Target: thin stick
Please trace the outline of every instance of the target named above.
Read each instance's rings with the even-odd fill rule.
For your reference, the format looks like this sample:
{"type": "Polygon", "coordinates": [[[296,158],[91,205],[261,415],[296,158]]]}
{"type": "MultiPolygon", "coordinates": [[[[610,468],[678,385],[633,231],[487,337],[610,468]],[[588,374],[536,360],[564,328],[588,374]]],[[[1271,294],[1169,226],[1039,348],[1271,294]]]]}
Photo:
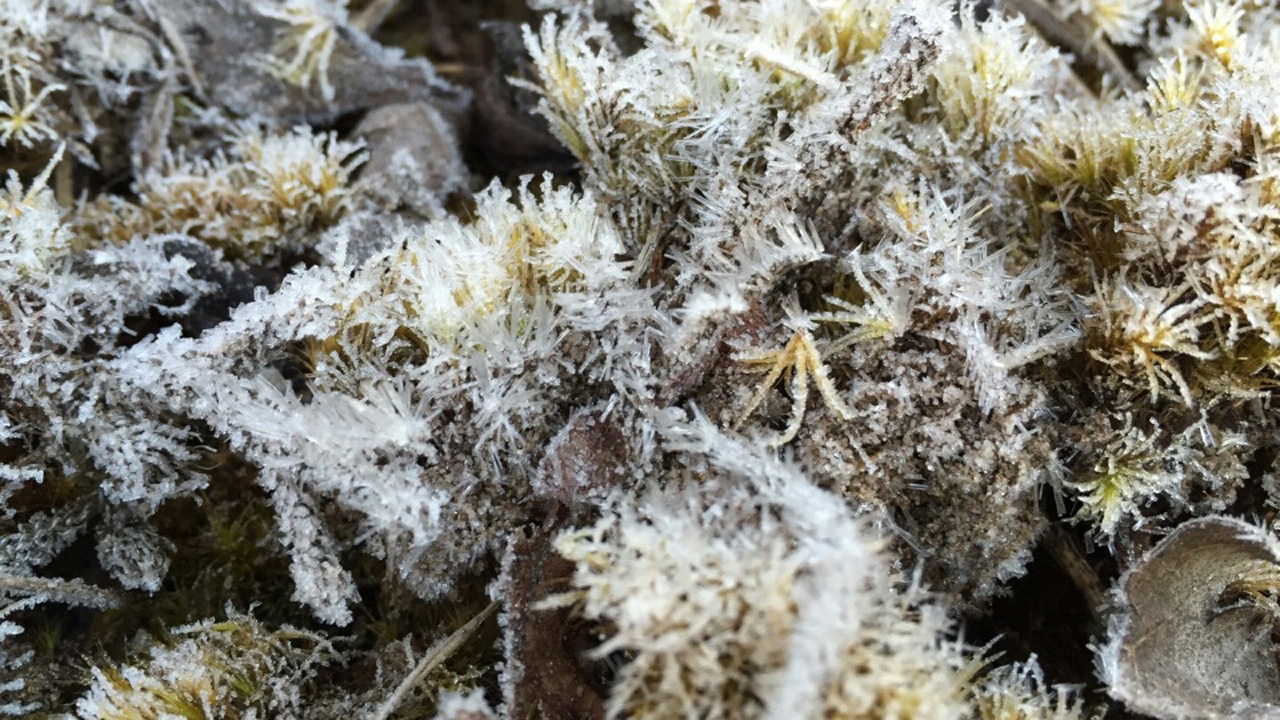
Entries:
{"type": "Polygon", "coordinates": [[[55,199],[58,205],[65,208],[72,206],[75,202],[73,169],[74,163],[74,158],[64,156],[54,171],[54,191],[55,199]]]}
{"type": "Polygon", "coordinates": [[[1064,21],[1042,0],[1006,0],[1008,8],[1021,13],[1046,39],[1061,45],[1078,57],[1110,75],[1130,90],[1141,89],[1139,84],[1110,45],[1100,38],[1091,41],[1086,30],[1073,23],[1064,21]]]}
{"type": "Polygon", "coordinates": [[[351,20],[351,25],[367,34],[371,34],[376,31],[396,7],[400,0],[374,0],[351,20]]]}
{"type": "Polygon", "coordinates": [[[159,13],[154,17],[163,35],[176,56],[179,63],[191,84],[192,89],[198,99],[207,103],[207,98],[202,83],[193,63],[187,46],[178,30],[164,14],[159,13]]]}
{"type": "Polygon", "coordinates": [[[1101,581],[1066,531],[1059,526],[1052,526],[1045,538],[1045,546],[1053,558],[1081,593],[1085,600],[1096,627],[1102,627],[1102,607],[1106,598],[1101,581]]]}
{"type": "Polygon", "coordinates": [[[495,600],[463,626],[457,630],[436,647],[428,651],[413,670],[404,679],[392,694],[375,713],[369,716],[369,720],[387,720],[409,692],[430,672],[455,653],[470,636],[474,634],[481,624],[496,611],[498,604],[495,600]]]}
{"type": "MultiPolygon", "coordinates": [[[[89,585],[79,580],[67,580],[0,573],[0,591],[35,598],[40,598],[39,602],[56,602],[74,606],[101,609],[119,607],[121,598],[111,591],[89,585]]],[[[0,618],[6,613],[0,612],[0,618]]]]}

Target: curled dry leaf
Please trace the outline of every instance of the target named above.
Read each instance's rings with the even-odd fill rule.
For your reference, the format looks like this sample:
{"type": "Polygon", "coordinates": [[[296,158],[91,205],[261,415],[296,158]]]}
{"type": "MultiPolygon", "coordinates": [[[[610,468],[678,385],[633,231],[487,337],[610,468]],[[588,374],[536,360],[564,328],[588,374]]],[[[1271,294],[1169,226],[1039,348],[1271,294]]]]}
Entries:
{"type": "Polygon", "coordinates": [[[574,414],[564,428],[551,440],[534,480],[533,489],[539,497],[556,500],[572,508],[585,503],[599,502],[613,489],[622,485],[626,481],[630,459],[628,441],[617,424],[608,418],[606,411],[597,406],[580,410],[574,414]]]}
{"type": "Polygon", "coordinates": [[[1235,519],[1217,516],[1188,521],[1160,543],[1120,581],[1117,593],[1120,610],[1106,647],[1101,650],[1099,665],[1111,695],[1136,711],[1162,718],[1280,718],[1280,671],[1277,666],[1275,585],[1257,581],[1280,570],[1280,545],[1267,531],[1235,519]]]}
{"type": "Polygon", "coordinates": [[[370,157],[357,188],[361,195],[388,210],[403,209],[426,219],[444,213],[444,202],[450,193],[465,189],[468,177],[454,132],[442,114],[427,102],[414,102],[383,106],[370,111],[356,128],[355,134],[366,141],[370,157]]]}
{"type": "Polygon", "coordinates": [[[519,23],[489,19],[479,25],[492,43],[493,51],[487,76],[476,86],[474,118],[480,144],[488,160],[510,176],[546,169],[568,171],[578,164],[564,146],[552,133],[545,117],[535,113],[539,95],[524,86],[512,83],[512,79],[526,83],[536,78],[536,71],[532,68],[519,23]]]}
{"type": "Polygon", "coordinates": [[[462,120],[470,95],[436,76],[430,64],[382,47],[351,26],[332,18],[331,42],[311,49],[305,58],[313,61],[314,77],[288,79],[273,71],[272,61],[286,64],[304,48],[290,49],[279,44],[290,39],[290,32],[312,43],[316,37],[306,34],[307,26],[293,26],[260,10],[273,6],[242,0],[171,0],[153,5],[161,22],[171,26],[187,51],[211,102],[239,114],[272,118],[284,125],[301,122],[324,123],[350,112],[391,104],[428,100],[451,121],[462,120]]]}
{"type": "Polygon", "coordinates": [[[556,553],[551,542],[555,527],[530,527],[513,535],[504,554],[498,588],[505,601],[501,619],[504,662],[503,697],[507,717],[513,720],[598,720],[605,717],[604,688],[597,668],[592,668],[586,658],[587,652],[599,639],[574,620],[570,607],[538,609],[538,604],[563,588],[574,573],[573,563],[556,553]]]}

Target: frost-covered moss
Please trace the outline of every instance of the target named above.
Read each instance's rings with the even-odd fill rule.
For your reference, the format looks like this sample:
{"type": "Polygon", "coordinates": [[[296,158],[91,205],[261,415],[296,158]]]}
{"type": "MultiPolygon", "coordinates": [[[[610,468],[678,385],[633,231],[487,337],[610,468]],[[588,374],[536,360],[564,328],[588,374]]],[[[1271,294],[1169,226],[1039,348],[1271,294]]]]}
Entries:
{"type": "MultiPolygon", "coordinates": [[[[1016,626],[1023,574],[1047,574],[1037,548],[1061,562],[1080,616],[1101,619],[1098,585],[1128,569],[1161,532],[1212,513],[1266,516],[1278,506],[1273,393],[1280,378],[1278,12],[1270,3],[1016,0],[992,5],[921,0],[544,0],[482,4],[529,23],[489,28],[502,42],[483,56],[472,4],[326,0],[0,0],[0,533],[0,714],[75,712],[85,716],[516,717],[1081,717],[1098,697],[1053,687],[1092,676],[1045,656],[1068,630],[1083,648],[1091,629],[1048,618],[1005,659],[965,643],[966,621],[992,635],[1016,626]],[[378,43],[380,24],[410,24],[430,16],[429,63],[378,43]],[[330,637],[340,631],[350,679],[337,691],[330,637]],[[509,164],[561,171],[512,179],[509,164]],[[105,652],[87,674],[71,659],[105,652]]],[[[1201,591],[1224,610],[1271,602],[1269,565],[1201,591]]]]}

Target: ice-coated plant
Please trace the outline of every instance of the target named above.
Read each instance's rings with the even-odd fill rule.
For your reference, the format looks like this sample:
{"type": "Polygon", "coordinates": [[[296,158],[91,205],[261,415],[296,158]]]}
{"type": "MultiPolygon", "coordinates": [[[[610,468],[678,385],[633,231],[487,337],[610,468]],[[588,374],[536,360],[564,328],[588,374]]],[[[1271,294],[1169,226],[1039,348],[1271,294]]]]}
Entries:
{"type": "Polygon", "coordinates": [[[570,590],[547,599],[546,606],[576,604],[586,618],[607,623],[614,631],[593,653],[601,657],[618,652],[630,658],[620,672],[606,709],[609,717],[668,717],[687,713],[710,718],[774,717],[794,713],[807,717],[921,716],[963,718],[969,661],[960,645],[948,639],[950,619],[914,581],[891,571],[867,527],[860,526],[836,498],[814,487],[796,470],[758,448],[720,435],[704,418],[687,428],[673,428],[672,447],[687,455],[689,477],[680,490],[606,509],[595,525],[563,533],[556,541],[557,551],[576,565],[570,590]]]}
{"type": "Polygon", "coordinates": [[[304,127],[285,134],[267,136],[259,128],[239,127],[228,129],[229,156],[219,152],[207,158],[164,157],[159,166],[145,173],[136,183],[137,202],[130,202],[114,197],[103,197],[76,212],[79,234],[87,242],[110,242],[145,235],[180,234],[192,237],[232,258],[274,256],[300,252],[316,241],[321,231],[335,224],[349,204],[351,174],[365,160],[357,144],[314,134],[304,127]]]}
{"type": "Polygon", "coordinates": [[[609,291],[628,276],[618,257],[624,249],[611,222],[599,216],[593,199],[543,184],[541,201],[528,186],[516,198],[497,186],[478,197],[476,222],[442,221],[406,235],[356,269],[338,264],[290,276],[273,301],[245,305],[224,324],[194,340],[169,331],[132,347],[120,377],[178,413],[201,418],[257,464],[282,521],[296,528],[289,535],[297,597],[332,622],[348,623],[354,587],[336,559],[315,507],[324,495],[360,517],[405,581],[429,598],[448,591],[453,576],[476,563],[525,515],[521,507],[536,469],[536,448],[544,445],[578,398],[602,393],[628,403],[628,395],[645,394],[654,312],[647,290],[609,291]],[[293,353],[304,363],[310,379],[302,395],[260,359],[284,358],[293,353]],[[474,518],[462,524],[445,521],[461,511],[474,518]],[[601,347],[587,338],[611,338],[601,347]],[[195,377],[223,378],[206,385],[195,377]]]}
{"type": "Polygon", "coordinates": [[[335,94],[329,78],[329,68],[337,35],[347,20],[345,1],[319,0],[289,0],[285,2],[260,2],[255,9],[264,16],[284,23],[286,28],[277,42],[271,49],[267,62],[270,71],[279,78],[302,88],[316,91],[326,100],[332,100],[335,94]]]}
{"type": "Polygon", "coordinates": [[[150,717],[213,718],[304,717],[306,710],[299,690],[314,678],[315,668],[334,661],[339,654],[325,637],[288,627],[272,631],[249,616],[231,613],[225,622],[206,622],[174,628],[169,639],[152,639],[133,665],[92,667],[89,691],[75,703],[76,717],[85,720],[125,720],[150,717]]]}

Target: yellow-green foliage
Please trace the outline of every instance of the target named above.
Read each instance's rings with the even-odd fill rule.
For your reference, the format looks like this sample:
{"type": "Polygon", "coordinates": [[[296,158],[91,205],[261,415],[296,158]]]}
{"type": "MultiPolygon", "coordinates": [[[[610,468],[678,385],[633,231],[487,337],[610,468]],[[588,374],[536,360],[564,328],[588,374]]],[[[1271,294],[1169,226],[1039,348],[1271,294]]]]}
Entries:
{"type": "Polygon", "coordinates": [[[154,720],[174,717],[189,720],[241,719],[274,717],[303,709],[302,689],[317,667],[334,660],[338,656],[329,642],[319,635],[286,627],[271,631],[250,616],[232,612],[224,622],[207,621],[175,629],[168,640],[151,640],[138,656],[120,665],[105,664],[92,667],[90,689],[76,704],[77,716],[83,720],[154,720]]]}
{"type": "Polygon", "coordinates": [[[138,235],[184,233],[223,251],[228,257],[257,259],[298,251],[315,242],[316,234],[333,224],[349,205],[351,173],[364,161],[359,144],[338,140],[334,134],[316,134],[306,127],[275,135],[248,126],[237,129],[230,138],[229,151],[204,158],[188,158],[180,154],[167,156],[161,165],[138,178],[136,202],[106,195],[78,208],[73,219],[83,244],[92,238],[99,242],[122,242],[138,235]]]}
{"type": "Polygon", "coordinates": [[[374,350],[392,366],[448,362],[484,347],[488,327],[501,327],[515,336],[547,331],[554,305],[620,279],[624,272],[613,258],[624,250],[614,226],[600,217],[593,198],[576,196],[569,188],[555,189],[548,179],[538,186],[522,185],[516,198],[496,185],[478,196],[474,222],[466,223],[452,218],[433,227],[433,237],[413,239],[374,258],[340,295],[341,334],[309,345],[308,362],[323,386],[337,361],[346,362],[374,350]]]}

